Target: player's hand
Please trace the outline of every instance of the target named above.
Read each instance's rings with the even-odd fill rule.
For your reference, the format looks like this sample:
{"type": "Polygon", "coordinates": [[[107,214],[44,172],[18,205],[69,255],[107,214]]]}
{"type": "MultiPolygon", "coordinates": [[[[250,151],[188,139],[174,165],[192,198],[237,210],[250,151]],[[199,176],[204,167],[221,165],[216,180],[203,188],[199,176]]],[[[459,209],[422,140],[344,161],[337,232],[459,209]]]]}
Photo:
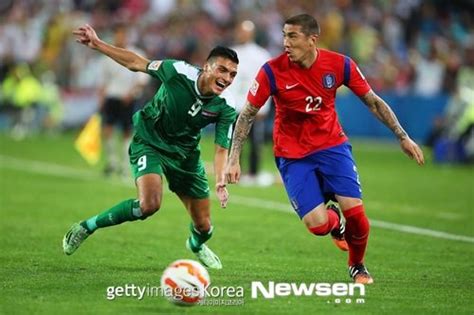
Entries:
{"type": "Polygon", "coordinates": [[[412,159],[414,159],[418,164],[419,165],[423,165],[424,163],[424,156],[422,151],[419,147],[413,140],[408,137],[404,138],[404,139],[400,140],[400,145],[404,153],[412,159]]]}
{"type": "Polygon", "coordinates": [[[222,208],[226,208],[227,203],[229,198],[229,194],[226,188],[226,185],[222,183],[218,183],[217,185],[216,183],[216,193],[219,200],[222,208]]]}
{"type": "Polygon", "coordinates": [[[227,183],[234,184],[238,183],[240,179],[241,174],[241,170],[240,163],[237,163],[232,165],[228,164],[225,169],[225,176],[227,183]]]}
{"type": "Polygon", "coordinates": [[[83,44],[93,49],[97,49],[97,46],[100,40],[97,35],[94,29],[88,24],[86,24],[73,31],[73,33],[76,37],[76,42],[83,44]]]}

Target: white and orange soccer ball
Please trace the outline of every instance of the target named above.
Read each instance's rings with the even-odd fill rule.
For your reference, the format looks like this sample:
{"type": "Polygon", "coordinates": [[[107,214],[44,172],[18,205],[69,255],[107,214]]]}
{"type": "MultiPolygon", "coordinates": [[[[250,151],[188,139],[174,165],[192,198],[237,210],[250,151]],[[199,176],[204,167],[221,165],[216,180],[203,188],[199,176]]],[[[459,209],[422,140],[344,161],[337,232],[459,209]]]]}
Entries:
{"type": "Polygon", "coordinates": [[[210,278],[206,269],[198,262],[193,260],[184,259],[175,261],[168,266],[164,271],[161,278],[161,288],[164,296],[171,302],[178,305],[190,306],[195,305],[202,301],[206,295],[206,289],[210,283],[210,278]]]}

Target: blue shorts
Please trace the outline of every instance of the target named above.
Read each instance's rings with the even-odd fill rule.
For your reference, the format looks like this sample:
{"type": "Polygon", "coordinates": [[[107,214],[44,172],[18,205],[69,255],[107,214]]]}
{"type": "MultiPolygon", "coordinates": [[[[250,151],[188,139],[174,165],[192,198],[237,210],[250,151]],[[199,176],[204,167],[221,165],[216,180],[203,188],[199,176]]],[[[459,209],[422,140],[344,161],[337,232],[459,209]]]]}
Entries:
{"type": "Polygon", "coordinates": [[[290,202],[301,219],[313,209],[320,204],[333,198],[334,194],[347,197],[361,198],[361,188],[356,166],[352,154],[352,147],[347,141],[343,144],[313,153],[305,157],[298,159],[292,159],[276,157],[276,164],[282,177],[290,202]]]}

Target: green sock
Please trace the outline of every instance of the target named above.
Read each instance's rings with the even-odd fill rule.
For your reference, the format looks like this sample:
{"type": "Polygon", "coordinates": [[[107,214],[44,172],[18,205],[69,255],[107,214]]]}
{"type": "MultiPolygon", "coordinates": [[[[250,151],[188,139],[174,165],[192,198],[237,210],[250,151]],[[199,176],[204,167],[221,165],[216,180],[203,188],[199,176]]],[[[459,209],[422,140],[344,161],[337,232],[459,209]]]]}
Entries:
{"type": "Polygon", "coordinates": [[[210,230],[206,232],[199,232],[194,226],[191,222],[190,227],[191,235],[189,239],[191,249],[193,252],[197,252],[201,249],[203,244],[212,237],[213,230],[213,226],[211,226],[210,230]]]}
{"type": "Polygon", "coordinates": [[[130,221],[134,221],[141,218],[142,216],[141,210],[139,204],[139,200],[134,199],[130,199],[121,202],[113,207],[107,210],[80,223],[83,227],[87,229],[90,233],[94,232],[96,229],[120,224],[124,222],[130,221]]]}

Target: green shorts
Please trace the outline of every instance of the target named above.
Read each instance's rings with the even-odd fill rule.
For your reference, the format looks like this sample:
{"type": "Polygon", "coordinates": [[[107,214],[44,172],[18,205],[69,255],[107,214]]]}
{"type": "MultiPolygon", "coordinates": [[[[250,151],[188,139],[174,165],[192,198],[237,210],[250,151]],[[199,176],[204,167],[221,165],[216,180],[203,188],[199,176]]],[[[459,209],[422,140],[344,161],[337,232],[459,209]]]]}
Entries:
{"type": "Polygon", "coordinates": [[[166,152],[160,151],[156,148],[146,143],[142,142],[134,137],[130,145],[129,151],[131,168],[136,181],[141,176],[147,174],[155,174],[164,175],[168,181],[170,190],[178,194],[187,196],[198,199],[209,198],[209,186],[203,163],[200,158],[200,150],[195,150],[184,160],[169,156],[166,152]]]}

